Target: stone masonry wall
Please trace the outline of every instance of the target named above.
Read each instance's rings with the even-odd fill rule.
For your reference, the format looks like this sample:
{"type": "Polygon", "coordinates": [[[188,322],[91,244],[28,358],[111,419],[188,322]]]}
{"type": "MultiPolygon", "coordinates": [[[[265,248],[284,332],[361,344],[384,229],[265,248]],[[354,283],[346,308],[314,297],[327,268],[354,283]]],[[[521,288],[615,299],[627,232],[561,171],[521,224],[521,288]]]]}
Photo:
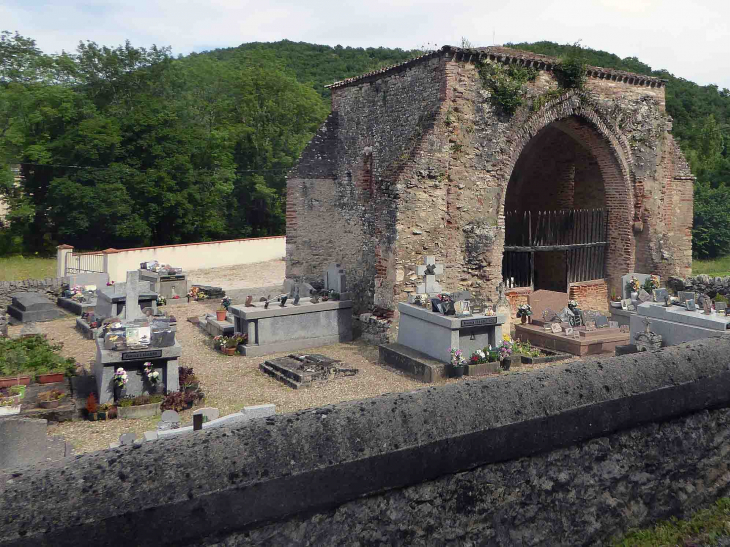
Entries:
{"type": "Polygon", "coordinates": [[[432,57],[390,78],[332,90],[332,113],[303,154],[288,180],[287,207],[287,276],[303,274],[312,279],[317,279],[331,262],[340,262],[346,270],[349,284],[357,299],[357,308],[366,310],[373,306],[392,310],[393,298],[397,205],[405,188],[398,183],[398,172],[411,156],[424,133],[432,123],[440,103],[442,70],[440,58],[432,57]]]}
{"type": "Polygon", "coordinates": [[[71,460],[0,471],[0,505],[3,509],[0,546],[67,547],[85,545],[321,545],[354,544],[573,545],[602,544],[627,529],[694,510],[730,492],[730,472],[726,456],[730,449],[730,374],[727,364],[730,337],[724,336],[638,354],[564,363],[527,374],[508,374],[277,415],[187,435],[80,455],[71,460]]]}
{"type": "MultiPolygon", "coordinates": [[[[447,290],[465,289],[494,301],[501,275],[504,240],[504,210],[511,178],[538,181],[551,152],[540,148],[543,136],[551,132],[555,147],[569,137],[575,154],[573,167],[562,160],[551,166],[548,173],[557,185],[552,199],[564,199],[574,189],[576,202],[564,206],[597,207],[603,205],[608,209],[607,293],[620,290],[621,276],[632,271],[687,275],[691,266],[692,175],[671,136],[671,119],[666,115],[662,82],[591,72],[584,92],[566,92],[533,111],[531,102],[559,85],[552,70],[541,68],[535,81],[526,85],[526,104],[511,116],[494,104],[479,75],[472,52],[448,48],[399,67],[339,85],[333,89],[333,113],[303,155],[288,181],[288,276],[303,271],[317,275],[329,261],[341,261],[359,297],[358,311],[394,310],[420,282],[415,269],[429,254],[446,267],[440,284],[447,290]]],[[[488,56],[485,62],[514,62],[513,58],[488,56]]],[[[534,197],[527,186],[520,191],[523,201],[534,197]]],[[[540,209],[540,203],[526,204],[526,208],[540,209]]]]}
{"type": "Polygon", "coordinates": [[[569,298],[578,302],[581,309],[602,311],[607,314],[609,311],[609,299],[608,288],[605,280],[598,280],[594,281],[571,284],[569,291],[569,298]]]}

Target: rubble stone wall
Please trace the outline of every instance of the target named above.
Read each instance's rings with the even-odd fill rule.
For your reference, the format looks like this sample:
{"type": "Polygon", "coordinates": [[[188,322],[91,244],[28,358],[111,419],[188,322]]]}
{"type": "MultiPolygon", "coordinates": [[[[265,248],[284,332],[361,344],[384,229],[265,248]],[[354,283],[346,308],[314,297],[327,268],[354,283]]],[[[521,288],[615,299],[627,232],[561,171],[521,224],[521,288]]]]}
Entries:
{"type": "Polygon", "coordinates": [[[528,374],[508,374],[283,414],[167,439],[79,455],[71,460],[0,471],[0,505],[3,509],[0,546],[159,545],[243,545],[426,544],[579,545],[607,543],[613,535],[675,515],[683,515],[730,493],[730,472],[726,455],[730,449],[730,372],[727,367],[730,337],[720,337],[638,354],[565,363],[528,374]],[[88,503],[93,496],[104,496],[104,503],[88,503]]]}
{"type": "Polygon", "coordinates": [[[0,309],[6,309],[10,304],[12,300],[12,293],[27,292],[37,293],[49,297],[50,300],[54,301],[60,292],[63,280],[60,278],[48,278],[44,279],[30,279],[18,281],[0,281],[0,309]]]}
{"type": "MultiPolygon", "coordinates": [[[[506,201],[515,202],[510,181],[516,181],[517,203],[527,209],[540,210],[540,193],[530,191],[542,174],[556,184],[554,191],[545,190],[554,202],[550,208],[608,208],[608,245],[605,276],[608,293],[621,290],[621,276],[635,270],[685,276],[691,272],[692,174],[671,135],[671,119],[666,115],[663,83],[641,77],[590,72],[585,90],[557,93],[558,79],[548,65],[540,65],[536,80],[525,85],[526,101],[512,116],[495,103],[481,79],[476,56],[451,50],[434,53],[392,69],[341,84],[332,89],[333,113],[305,151],[289,178],[287,276],[334,259],[343,263],[359,297],[357,312],[386,308],[397,316],[396,305],[414,291],[420,281],[415,269],[430,254],[447,267],[440,283],[445,290],[467,289],[493,301],[502,275],[506,201]],[[567,139],[571,142],[573,166],[552,162],[548,171],[544,160],[567,139]],[[573,189],[576,202],[566,199],[573,189]],[[550,101],[539,102],[549,92],[550,101]]],[[[491,55],[480,62],[516,62],[511,58],[491,55]]]]}

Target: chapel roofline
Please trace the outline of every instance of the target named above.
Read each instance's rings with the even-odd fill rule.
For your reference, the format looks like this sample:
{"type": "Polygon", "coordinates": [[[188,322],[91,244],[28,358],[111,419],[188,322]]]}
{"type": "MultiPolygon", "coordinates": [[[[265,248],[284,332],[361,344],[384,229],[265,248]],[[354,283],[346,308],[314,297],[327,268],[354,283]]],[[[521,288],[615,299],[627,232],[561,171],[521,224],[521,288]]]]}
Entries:
{"type": "MultiPolygon", "coordinates": [[[[480,60],[488,60],[500,62],[507,64],[517,64],[542,70],[550,71],[561,63],[558,58],[515,49],[498,46],[475,48],[461,48],[447,45],[440,49],[409,60],[399,64],[393,65],[325,86],[329,89],[334,89],[375,79],[387,74],[395,73],[429,58],[441,55],[451,55],[453,60],[470,62],[480,60]]],[[[610,80],[640,86],[659,88],[664,87],[667,80],[655,77],[614,69],[592,66],[588,65],[586,69],[586,75],[591,78],[610,80]]]]}

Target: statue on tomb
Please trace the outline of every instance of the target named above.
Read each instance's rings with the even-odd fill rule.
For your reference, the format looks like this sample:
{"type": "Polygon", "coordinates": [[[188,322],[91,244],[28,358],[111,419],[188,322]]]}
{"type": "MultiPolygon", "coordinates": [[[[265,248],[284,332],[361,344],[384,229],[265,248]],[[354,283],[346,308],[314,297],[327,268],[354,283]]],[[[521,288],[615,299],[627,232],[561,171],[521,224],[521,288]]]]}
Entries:
{"type": "Polygon", "coordinates": [[[650,327],[651,322],[648,318],[644,318],[643,322],[645,325],[645,331],[638,333],[635,337],[635,343],[639,352],[650,351],[661,349],[662,340],[662,336],[651,331],[649,327],[650,327]]]}
{"type": "Polygon", "coordinates": [[[252,295],[248,295],[245,301],[245,307],[254,307],[253,302],[252,304],[253,297],[252,295]]]}

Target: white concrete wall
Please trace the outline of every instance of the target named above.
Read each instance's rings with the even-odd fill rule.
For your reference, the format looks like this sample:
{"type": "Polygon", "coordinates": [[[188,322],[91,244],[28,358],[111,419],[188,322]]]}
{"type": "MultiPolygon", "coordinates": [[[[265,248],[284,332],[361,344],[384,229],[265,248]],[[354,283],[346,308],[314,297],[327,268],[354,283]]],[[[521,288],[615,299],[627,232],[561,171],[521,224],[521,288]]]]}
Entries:
{"type": "Polygon", "coordinates": [[[126,281],[126,271],[138,269],[141,262],[154,260],[176,267],[180,267],[185,271],[261,262],[283,258],[286,254],[285,235],[268,237],[209,242],[119,250],[109,249],[105,251],[106,270],[111,280],[117,282],[126,281]]]}

